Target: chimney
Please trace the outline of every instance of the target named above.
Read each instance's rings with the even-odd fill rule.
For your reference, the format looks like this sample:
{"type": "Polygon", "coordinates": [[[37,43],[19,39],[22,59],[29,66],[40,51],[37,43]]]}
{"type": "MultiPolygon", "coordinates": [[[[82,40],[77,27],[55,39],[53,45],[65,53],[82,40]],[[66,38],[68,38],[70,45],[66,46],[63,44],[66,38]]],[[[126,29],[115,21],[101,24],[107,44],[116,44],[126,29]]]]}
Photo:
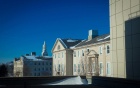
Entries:
{"type": "Polygon", "coordinates": [[[31,56],[36,56],[36,52],[31,52],[31,56]]]}
{"type": "Polygon", "coordinates": [[[29,56],[29,54],[26,54],[26,56],[29,56]]]}
{"type": "Polygon", "coordinates": [[[94,38],[98,36],[98,30],[89,30],[88,40],[92,40],[94,38]]]}

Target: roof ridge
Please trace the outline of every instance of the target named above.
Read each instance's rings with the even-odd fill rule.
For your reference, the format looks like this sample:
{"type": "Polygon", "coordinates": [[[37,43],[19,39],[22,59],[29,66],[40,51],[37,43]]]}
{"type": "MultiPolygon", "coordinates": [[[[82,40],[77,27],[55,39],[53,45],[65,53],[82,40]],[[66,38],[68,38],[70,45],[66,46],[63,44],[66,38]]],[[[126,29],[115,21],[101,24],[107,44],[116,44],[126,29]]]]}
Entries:
{"type": "Polygon", "coordinates": [[[63,42],[61,38],[58,38],[66,48],[67,48],[67,46],[64,42],[64,40],[63,42]]]}
{"type": "Polygon", "coordinates": [[[74,48],[81,43],[87,40],[85,39],[83,40],[74,46],[70,47],[71,49],[74,48]]]}

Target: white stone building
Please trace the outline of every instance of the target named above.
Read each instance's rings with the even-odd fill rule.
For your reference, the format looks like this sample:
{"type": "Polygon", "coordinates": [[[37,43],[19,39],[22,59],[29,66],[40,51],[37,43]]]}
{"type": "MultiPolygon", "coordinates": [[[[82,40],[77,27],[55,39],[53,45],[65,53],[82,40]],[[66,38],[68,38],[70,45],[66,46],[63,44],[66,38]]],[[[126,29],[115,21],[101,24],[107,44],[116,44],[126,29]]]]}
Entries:
{"type": "Polygon", "coordinates": [[[24,56],[22,56],[18,59],[15,59],[14,62],[14,76],[16,77],[31,76],[51,76],[52,74],[52,57],[50,56],[48,56],[48,54],[46,50],[46,46],[45,41],[43,45],[42,56],[36,56],[36,53],[34,52],[31,53],[31,55],[28,54],[24,56]]]}
{"type": "Polygon", "coordinates": [[[73,61],[73,50],[69,48],[73,46],[74,46],[82,41],[83,40],[77,39],[63,39],[57,38],[57,39],[52,49],[53,57],[53,76],[59,76],[57,75],[64,76],[72,76],[73,74],[73,63],[72,65],[73,61]]]}
{"type": "Polygon", "coordinates": [[[90,30],[89,33],[88,39],[83,41],[76,45],[76,46],[70,48],[73,50],[73,75],[87,75],[85,74],[91,71],[94,76],[93,72],[94,74],[95,70],[95,54],[96,54],[100,55],[98,57],[99,64],[98,62],[99,68],[99,75],[102,76],[110,76],[111,74],[110,56],[110,35],[108,34],[106,34],[98,36],[98,31],[96,30],[90,30]],[[90,66],[91,64],[91,68],[90,66]]]}
{"type": "Polygon", "coordinates": [[[92,59],[92,72],[94,73],[95,62],[94,57],[95,53],[100,55],[99,56],[98,58],[99,60],[99,68],[100,76],[110,76],[111,72],[110,55],[110,35],[108,34],[103,35],[99,36],[98,35],[98,31],[96,30],[91,30],[90,29],[88,38],[87,40],[69,39],[62,39],[58,38],[56,41],[52,50],[53,56],[53,75],[58,75],[57,73],[58,71],[59,75],[86,75],[89,71],[89,60],[92,59]],[[61,73],[65,73],[66,74],[63,74],[61,73]]]}

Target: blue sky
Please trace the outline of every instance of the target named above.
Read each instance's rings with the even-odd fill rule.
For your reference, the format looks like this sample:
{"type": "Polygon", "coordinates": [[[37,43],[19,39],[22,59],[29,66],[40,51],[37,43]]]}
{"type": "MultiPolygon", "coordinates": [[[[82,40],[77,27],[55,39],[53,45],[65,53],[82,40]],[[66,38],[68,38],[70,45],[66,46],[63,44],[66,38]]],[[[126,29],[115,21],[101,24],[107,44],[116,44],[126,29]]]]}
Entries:
{"type": "Polygon", "coordinates": [[[51,50],[55,42],[56,38],[66,38],[83,39],[87,39],[89,29],[94,29],[99,30],[99,35],[109,33],[109,0],[0,0],[0,62],[4,62],[11,61],[16,57],[21,57],[19,56],[24,55],[33,51],[34,51],[38,54],[36,55],[41,55],[43,42],[46,41],[48,54],[51,55],[51,50]]]}

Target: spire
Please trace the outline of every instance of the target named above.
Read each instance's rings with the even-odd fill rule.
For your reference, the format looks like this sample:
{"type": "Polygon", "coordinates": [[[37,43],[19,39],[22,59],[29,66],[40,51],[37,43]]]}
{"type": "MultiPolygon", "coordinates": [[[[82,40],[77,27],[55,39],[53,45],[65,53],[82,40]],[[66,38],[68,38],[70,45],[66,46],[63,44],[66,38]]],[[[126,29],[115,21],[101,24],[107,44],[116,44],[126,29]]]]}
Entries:
{"type": "Polygon", "coordinates": [[[48,56],[48,55],[46,48],[46,44],[44,40],[44,42],[42,52],[42,56],[48,56]]]}

